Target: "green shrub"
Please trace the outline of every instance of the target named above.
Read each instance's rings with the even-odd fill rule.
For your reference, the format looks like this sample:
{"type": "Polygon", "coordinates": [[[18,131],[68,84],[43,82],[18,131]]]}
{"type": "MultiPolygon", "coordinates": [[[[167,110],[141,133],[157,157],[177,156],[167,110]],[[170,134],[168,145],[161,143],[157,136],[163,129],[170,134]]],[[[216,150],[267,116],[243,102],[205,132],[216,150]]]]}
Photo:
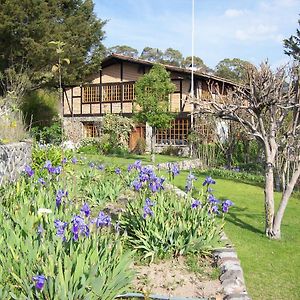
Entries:
{"type": "Polygon", "coordinates": [[[62,160],[65,158],[70,159],[72,156],[72,151],[68,150],[64,150],[60,147],[53,145],[36,145],[33,147],[32,154],[32,167],[36,170],[41,169],[44,165],[46,161],[51,161],[52,165],[54,166],[58,166],[62,164],[62,160]]]}
{"type": "Polygon", "coordinates": [[[139,252],[145,258],[150,258],[150,259],[184,255],[188,253],[205,253],[211,251],[219,242],[221,227],[217,221],[213,214],[209,214],[210,205],[205,203],[202,207],[192,208],[193,200],[189,199],[178,198],[174,193],[170,192],[156,194],[151,200],[155,203],[151,208],[153,212],[153,217],[149,216],[145,218],[143,216],[143,207],[145,210],[145,199],[142,195],[135,201],[130,201],[125,212],[121,217],[121,226],[126,232],[128,236],[127,240],[130,245],[139,252]]]}
{"type": "Polygon", "coordinates": [[[43,127],[39,126],[33,127],[31,129],[31,133],[37,142],[44,144],[47,144],[60,145],[62,141],[62,133],[61,122],[59,121],[55,121],[52,125],[43,127]]]}

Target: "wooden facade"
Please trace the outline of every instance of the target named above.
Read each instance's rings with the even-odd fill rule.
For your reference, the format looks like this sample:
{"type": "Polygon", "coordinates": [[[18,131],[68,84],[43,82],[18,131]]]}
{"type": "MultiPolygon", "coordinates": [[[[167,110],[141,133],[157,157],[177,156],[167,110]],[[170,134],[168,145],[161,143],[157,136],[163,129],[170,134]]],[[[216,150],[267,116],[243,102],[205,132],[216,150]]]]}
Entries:
{"type": "MultiPolygon", "coordinates": [[[[95,117],[100,117],[109,113],[115,113],[127,116],[131,116],[135,98],[134,87],[136,81],[152,68],[153,63],[120,55],[114,54],[104,60],[99,72],[89,77],[86,82],[80,85],[68,86],[64,86],[63,97],[63,110],[64,118],[81,119],[95,117]]],[[[191,82],[191,70],[170,66],[165,67],[170,73],[171,80],[175,84],[176,88],[175,92],[170,97],[170,107],[171,111],[177,113],[177,118],[170,130],[160,131],[157,136],[157,143],[163,145],[171,144],[176,145],[186,145],[190,124],[190,115],[193,110],[193,106],[190,102],[191,82]]],[[[215,82],[223,89],[231,83],[216,77],[196,72],[194,74],[194,96],[202,101],[206,101],[210,99],[211,95],[208,88],[208,82],[215,82]]],[[[86,126],[91,123],[89,118],[89,122],[86,126]]]]}

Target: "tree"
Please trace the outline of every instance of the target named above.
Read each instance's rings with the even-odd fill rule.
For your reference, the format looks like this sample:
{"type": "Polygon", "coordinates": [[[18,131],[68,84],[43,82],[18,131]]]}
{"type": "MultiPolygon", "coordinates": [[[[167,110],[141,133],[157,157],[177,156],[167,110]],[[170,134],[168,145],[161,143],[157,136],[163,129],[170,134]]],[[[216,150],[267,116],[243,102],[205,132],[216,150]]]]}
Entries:
{"type": "MultiPolygon", "coordinates": [[[[194,60],[193,64],[195,68],[196,68],[200,71],[205,72],[212,72],[212,70],[207,66],[206,66],[201,58],[197,56],[194,56],[194,60]]],[[[185,58],[182,63],[182,67],[187,68],[191,67],[192,63],[192,56],[189,56],[185,58]]]]}
{"type": "Polygon", "coordinates": [[[126,45],[116,45],[116,46],[108,48],[107,51],[108,54],[110,55],[114,53],[119,54],[120,54],[131,57],[135,58],[138,57],[138,53],[139,53],[137,49],[131,47],[126,45]]]}
{"type": "Polygon", "coordinates": [[[215,75],[231,80],[235,82],[239,83],[243,82],[247,80],[247,73],[246,71],[248,67],[252,66],[252,64],[246,61],[236,58],[231,59],[227,58],[218,63],[215,69],[215,75]]]}
{"type": "Polygon", "coordinates": [[[153,62],[161,62],[163,56],[163,52],[157,48],[145,47],[142,51],[140,58],[146,60],[153,62]]]}
{"type": "Polygon", "coordinates": [[[172,48],[167,48],[163,54],[163,56],[161,61],[162,63],[175,66],[180,67],[182,63],[183,59],[183,57],[180,51],[177,50],[172,48]]]}
{"type": "Polygon", "coordinates": [[[232,90],[228,90],[225,96],[219,93],[215,100],[203,103],[198,101],[196,110],[200,113],[209,113],[224,119],[235,121],[240,123],[251,136],[256,138],[263,147],[264,151],[265,165],[265,196],[264,200],[265,206],[265,231],[267,236],[275,239],[279,239],[281,235],[281,222],[289,199],[296,183],[300,175],[300,110],[299,87],[299,77],[295,69],[289,69],[290,72],[282,68],[273,73],[267,63],[263,63],[259,69],[253,67],[247,69],[247,73],[248,79],[246,88],[237,87],[232,90]],[[277,211],[275,214],[274,195],[274,174],[276,163],[276,159],[281,153],[282,163],[282,168],[276,171],[282,175],[282,189],[281,200],[277,211]]]}
{"type": "MultiPolygon", "coordinates": [[[[287,49],[283,52],[288,55],[293,57],[294,59],[295,60],[300,62],[300,29],[298,29],[296,30],[296,34],[294,37],[293,35],[289,38],[284,40],[284,47],[287,49]]],[[[300,25],[300,18],[298,21],[299,27],[300,25]]]]}
{"type": "Polygon", "coordinates": [[[170,113],[169,95],[175,91],[175,85],[171,81],[169,74],[162,65],[156,64],[151,69],[149,73],[146,74],[137,81],[135,87],[136,100],[135,102],[134,112],[135,118],[138,122],[147,123],[152,127],[151,146],[152,161],[154,162],[156,135],[156,129],[164,129],[170,127],[171,121],[174,117],[174,115],[170,113]]]}
{"type": "Polygon", "coordinates": [[[99,67],[102,56],[103,49],[102,40],[104,35],[103,28],[105,21],[99,20],[93,12],[94,6],[92,0],[54,0],[50,1],[44,0],[35,1],[31,0],[4,0],[0,2],[0,17],[1,21],[0,28],[0,73],[13,66],[17,71],[23,67],[30,71],[30,77],[33,82],[39,83],[43,80],[49,80],[48,76],[52,75],[50,71],[56,60],[55,54],[50,49],[49,42],[55,40],[63,41],[65,44],[65,54],[73,63],[65,68],[64,81],[74,81],[80,79],[86,74],[99,67]]]}

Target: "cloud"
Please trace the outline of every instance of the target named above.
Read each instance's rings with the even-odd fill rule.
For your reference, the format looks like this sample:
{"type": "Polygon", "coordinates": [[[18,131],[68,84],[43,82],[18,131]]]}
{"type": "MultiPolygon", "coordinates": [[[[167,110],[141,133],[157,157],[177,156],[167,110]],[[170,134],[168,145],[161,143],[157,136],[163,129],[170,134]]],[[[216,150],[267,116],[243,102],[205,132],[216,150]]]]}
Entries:
{"type": "Polygon", "coordinates": [[[231,9],[227,9],[224,14],[227,17],[231,18],[238,17],[244,15],[246,11],[245,10],[231,9]]]}
{"type": "Polygon", "coordinates": [[[258,24],[257,25],[253,25],[244,29],[242,29],[236,30],[235,35],[236,39],[243,41],[249,40],[254,41],[266,40],[270,40],[278,41],[278,37],[280,36],[281,37],[282,36],[277,33],[277,26],[274,25],[258,24]]]}

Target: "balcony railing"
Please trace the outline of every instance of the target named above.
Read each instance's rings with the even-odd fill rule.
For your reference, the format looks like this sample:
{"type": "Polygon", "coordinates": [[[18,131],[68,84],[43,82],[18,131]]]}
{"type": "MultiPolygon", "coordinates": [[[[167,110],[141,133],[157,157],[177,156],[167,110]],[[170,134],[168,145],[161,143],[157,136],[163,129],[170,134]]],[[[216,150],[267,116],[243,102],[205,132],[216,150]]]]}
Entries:
{"type": "Polygon", "coordinates": [[[109,102],[132,101],[135,99],[134,86],[134,82],[126,82],[124,83],[98,84],[86,85],[82,87],[82,103],[90,103],[109,102]]]}

